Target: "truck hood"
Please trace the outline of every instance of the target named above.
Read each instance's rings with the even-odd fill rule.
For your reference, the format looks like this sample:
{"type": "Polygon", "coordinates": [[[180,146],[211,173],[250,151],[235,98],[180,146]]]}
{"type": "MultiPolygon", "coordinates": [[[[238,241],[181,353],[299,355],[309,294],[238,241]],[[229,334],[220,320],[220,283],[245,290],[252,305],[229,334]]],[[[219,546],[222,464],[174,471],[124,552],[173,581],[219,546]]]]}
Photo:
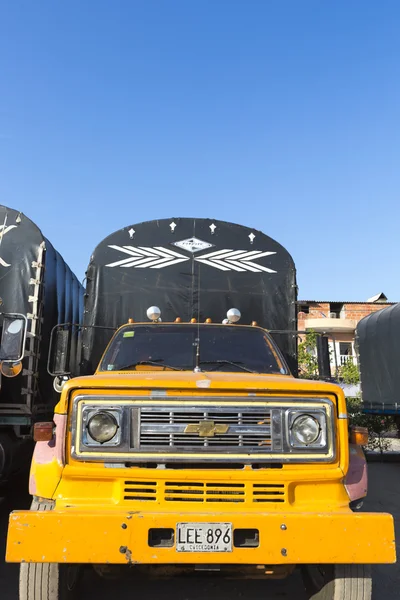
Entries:
{"type": "Polygon", "coordinates": [[[178,372],[174,371],[163,372],[141,371],[136,373],[118,374],[101,373],[91,376],[74,378],[67,382],[63,389],[60,401],[57,407],[57,412],[64,412],[67,407],[67,400],[70,393],[75,390],[143,390],[145,395],[150,395],[154,390],[172,393],[177,390],[185,392],[190,395],[197,394],[237,392],[246,396],[250,393],[281,393],[293,395],[300,395],[333,394],[337,396],[343,396],[343,392],[340,387],[334,384],[311,380],[305,380],[297,379],[291,376],[258,374],[217,372],[206,372],[196,373],[189,371],[178,372]]]}

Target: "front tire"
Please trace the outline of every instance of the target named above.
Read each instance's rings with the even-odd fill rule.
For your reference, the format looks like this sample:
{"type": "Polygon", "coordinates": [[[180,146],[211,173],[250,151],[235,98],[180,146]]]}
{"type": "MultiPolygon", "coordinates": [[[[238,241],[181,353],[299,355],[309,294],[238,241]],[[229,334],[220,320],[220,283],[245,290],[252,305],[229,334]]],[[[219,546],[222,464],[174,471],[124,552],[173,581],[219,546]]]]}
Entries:
{"type": "MultiPolygon", "coordinates": [[[[77,598],[77,591],[82,573],[81,566],[73,564],[45,563],[33,563],[22,563],[20,566],[19,589],[19,600],[72,600],[77,598]]],[[[48,511],[53,509],[54,502],[50,501],[39,501],[35,498],[32,503],[31,510],[40,511],[48,511]]]]}
{"type": "Polygon", "coordinates": [[[349,564],[345,565],[322,565],[304,566],[302,569],[303,581],[310,600],[371,600],[372,596],[372,588],[371,569],[369,565],[355,564],[349,564]]]}
{"type": "Polygon", "coordinates": [[[19,600],[71,600],[76,597],[76,593],[79,581],[80,570],[78,565],[51,563],[22,563],[20,567],[19,596],[19,600]]]}

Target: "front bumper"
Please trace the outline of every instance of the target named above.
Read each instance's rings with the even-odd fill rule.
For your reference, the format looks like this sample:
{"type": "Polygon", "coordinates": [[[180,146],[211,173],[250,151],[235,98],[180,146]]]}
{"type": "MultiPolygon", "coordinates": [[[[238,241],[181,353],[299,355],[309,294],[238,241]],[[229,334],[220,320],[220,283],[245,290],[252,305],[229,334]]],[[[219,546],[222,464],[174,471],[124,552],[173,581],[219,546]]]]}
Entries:
{"type": "Polygon", "coordinates": [[[393,517],[388,514],[360,513],[343,512],[339,513],[236,513],[222,512],[217,514],[185,513],[109,511],[87,512],[70,509],[45,512],[39,511],[16,511],[11,514],[8,533],[6,561],[11,562],[99,563],[122,564],[265,564],[269,565],[288,564],[349,563],[392,563],[396,561],[393,517]],[[211,522],[231,522],[234,529],[259,529],[259,546],[250,548],[233,547],[232,552],[204,553],[195,552],[185,553],[177,552],[175,547],[149,547],[149,528],[170,528],[176,531],[176,524],[180,522],[211,522]]]}

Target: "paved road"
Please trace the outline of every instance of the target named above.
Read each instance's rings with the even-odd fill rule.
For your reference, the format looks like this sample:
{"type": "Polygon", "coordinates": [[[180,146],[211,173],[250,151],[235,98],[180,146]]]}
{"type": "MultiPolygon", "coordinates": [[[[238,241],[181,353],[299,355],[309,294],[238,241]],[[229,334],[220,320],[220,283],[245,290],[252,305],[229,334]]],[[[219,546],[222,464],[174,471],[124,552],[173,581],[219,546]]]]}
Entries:
{"type": "Polygon", "coordinates": [[[400,597],[400,463],[369,463],[369,495],[362,510],[368,511],[383,512],[387,512],[393,515],[395,519],[396,542],[396,546],[398,561],[396,565],[375,565],[373,568],[373,600],[395,600],[400,597]]]}
{"type": "MultiPolygon", "coordinates": [[[[82,594],[82,598],[96,597],[96,600],[126,600],[130,597],[159,597],[165,600],[201,600],[205,597],[209,600],[243,600],[244,598],[254,600],[305,600],[300,574],[296,571],[289,579],[282,581],[223,580],[214,576],[194,576],[169,580],[148,580],[141,577],[128,578],[120,582],[102,581],[90,571],[85,574],[82,594]]],[[[384,511],[392,513],[396,519],[397,552],[400,557],[400,463],[387,464],[375,463],[369,466],[370,480],[370,493],[364,510],[373,511],[384,511]]],[[[394,600],[400,597],[400,565],[391,565],[374,566],[374,577],[373,596],[374,600],[394,600]]],[[[0,559],[0,594],[2,600],[18,600],[18,565],[7,565],[0,559]]],[[[7,523],[8,507],[3,505],[0,509],[0,557],[4,556],[3,548],[7,523]]],[[[22,508],[29,504],[29,499],[20,497],[13,507],[22,508]]]]}

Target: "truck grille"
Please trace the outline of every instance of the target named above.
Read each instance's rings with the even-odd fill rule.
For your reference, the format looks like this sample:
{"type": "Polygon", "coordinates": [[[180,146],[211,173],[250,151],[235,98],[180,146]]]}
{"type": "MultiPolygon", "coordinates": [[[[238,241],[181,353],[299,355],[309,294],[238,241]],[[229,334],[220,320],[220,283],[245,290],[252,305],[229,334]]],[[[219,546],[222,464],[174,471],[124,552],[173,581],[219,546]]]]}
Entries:
{"type": "MultiPolygon", "coordinates": [[[[142,407],[140,411],[139,424],[139,444],[141,450],[187,452],[199,450],[203,452],[222,452],[229,451],[237,453],[268,451],[273,451],[275,445],[277,450],[282,450],[280,431],[276,427],[275,440],[272,435],[272,410],[263,407],[258,409],[247,407],[232,408],[214,407],[208,410],[191,407],[182,412],[182,407],[156,407],[146,408],[142,407]]],[[[274,411],[280,413],[279,408],[274,411]]]]}
{"type": "Polygon", "coordinates": [[[135,481],[129,480],[123,482],[123,501],[170,502],[199,503],[237,503],[241,504],[270,503],[287,503],[287,488],[285,483],[237,483],[227,482],[169,481],[135,481]]]}
{"type": "Polygon", "coordinates": [[[216,469],[228,464],[230,469],[240,469],[247,467],[257,470],[266,466],[280,468],[284,463],[332,462],[336,456],[334,404],[330,399],[297,396],[293,398],[284,396],[272,397],[264,394],[220,395],[175,394],[162,390],[154,390],[147,396],[131,396],[124,394],[107,397],[85,394],[76,397],[73,402],[72,451],[73,458],[108,463],[111,467],[121,464],[131,467],[145,465],[149,468],[159,467],[177,471],[190,463],[193,469],[216,469]],[[291,424],[296,415],[304,412],[316,416],[320,422],[320,435],[315,444],[304,447],[292,440],[291,424]],[[112,440],[103,444],[97,442],[91,438],[88,432],[88,419],[98,410],[110,411],[118,422],[118,431],[112,440]]]}

